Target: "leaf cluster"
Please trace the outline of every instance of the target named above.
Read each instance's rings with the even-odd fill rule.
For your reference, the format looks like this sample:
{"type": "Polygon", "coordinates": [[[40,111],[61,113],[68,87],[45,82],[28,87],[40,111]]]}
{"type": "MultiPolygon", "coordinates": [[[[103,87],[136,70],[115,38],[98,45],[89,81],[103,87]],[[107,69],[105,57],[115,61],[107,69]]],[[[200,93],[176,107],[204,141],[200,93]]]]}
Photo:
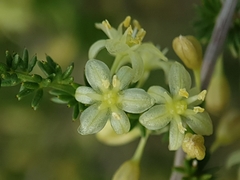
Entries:
{"type": "Polygon", "coordinates": [[[74,67],[73,63],[68,66],[64,72],[61,67],[61,66],[54,61],[50,56],[46,55],[46,61],[42,61],[38,60],[35,54],[30,60],[29,54],[27,49],[24,49],[22,57],[15,52],[11,54],[6,50],[6,62],[4,63],[0,62],[0,83],[1,87],[9,87],[13,86],[20,85],[20,89],[16,96],[18,100],[20,100],[28,95],[33,94],[31,105],[35,111],[38,107],[41,99],[42,99],[44,92],[44,88],[50,88],[50,94],[54,96],[51,100],[56,103],[65,104],[69,107],[73,107],[73,119],[75,120],[78,116],[81,110],[85,107],[81,104],[75,100],[75,91],[79,84],[75,83],[72,74],[74,67]],[[32,73],[33,69],[37,64],[38,66],[45,76],[44,78],[40,75],[32,73]]]}
{"type": "Polygon", "coordinates": [[[217,178],[212,174],[216,174],[216,173],[219,169],[219,167],[215,167],[206,169],[205,167],[209,161],[210,157],[210,155],[208,152],[206,156],[203,160],[199,161],[195,159],[188,159],[186,158],[184,162],[184,166],[182,167],[174,167],[174,170],[178,172],[183,174],[183,180],[214,180],[217,178]]]}

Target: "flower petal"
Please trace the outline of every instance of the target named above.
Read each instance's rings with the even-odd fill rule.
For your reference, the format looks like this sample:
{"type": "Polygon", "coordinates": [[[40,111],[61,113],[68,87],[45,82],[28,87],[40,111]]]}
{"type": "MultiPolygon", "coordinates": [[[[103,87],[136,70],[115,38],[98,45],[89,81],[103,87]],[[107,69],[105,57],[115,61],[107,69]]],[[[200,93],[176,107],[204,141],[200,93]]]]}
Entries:
{"type": "Polygon", "coordinates": [[[169,150],[176,150],[180,148],[178,147],[181,147],[184,137],[184,134],[179,131],[178,125],[177,121],[173,121],[175,120],[171,121],[170,125],[169,134],[169,150]]]}
{"type": "Polygon", "coordinates": [[[165,127],[172,119],[172,118],[169,114],[165,106],[163,105],[157,105],[151,108],[146,112],[141,115],[139,119],[140,123],[148,129],[153,130],[157,130],[165,127]]]}
{"type": "Polygon", "coordinates": [[[107,65],[101,61],[93,59],[89,60],[88,60],[86,64],[86,69],[85,71],[86,77],[89,83],[94,90],[98,92],[101,92],[109,88],[110,84],[110,71],[107,65]]]}
{"type": "Polygon", "coordinates": [[[134,76],[132,80],[132,82],[136,82],[142,77],[144,70],[144,66],[143,61],[140,55],[136,52],[130,51],[129,54],[131,61],[132,67],[134,71],[134,76]]]}
{"type": "Polygon", "coordinates": [[[120,90],[122,90],[123,89],[131,83],[133,76],[133,71],[130,67],[126,66],[124,66],[120,68],[116,75],[118,80],[120,81],[119,91],[120,90]]]}
{"type": "Polygon", "coordinates": [[[196,133],[202,135],[211,135],[213,132],[213,128],[211,119],[208,113],[204,111],[205,112],[199,113],[198,113],[191,115],[187,115],[185,121],[192,130],[196,133]]]}
{"type": "Polygon", "coordinates": [[[105,44],[107,51],[111,54],[115,56],[120,53],[125,53],[128,49],[129,51],[129,46],[124,42],[123,42],[118,39],[108,39],[107,41],[106,39],[106,44],[105,44]]]}
{"type": "Polygon", "coordinates": [[[152,86],[147,90],[149,91],[147,91],[150,96],[155,99],[155,103],[159,104],[164,103],[166,102],[166,98],[165,100],[166,95],[164,94],[168,93],[167,90],[166,90],[163,88],[159,86],[152,86]]]}
{"type": "Polygon", "coordinates": [[[105,21],[102,22],[104,23],[97,23],[95,24],[96,28],[101,29],[108,37],[108,38],[112,39],[113,38],[120,38],[118,37],[122,34],[119,34],[119,33],[115,28],[111,27],[111,26],[106,19],[105,21]]]}
{"type": "Polygon", "coordinates": [[[152,54],[152,57],[158,57],[156,58],[166,61],[169,59],[153,44],[151,43],[142,43],[140,47],[138,49],[139,52],[144,52],[144,51],[148,52],[152,54]]]}
{"type": "Polygon", "coordinates": [[[185,70],[184,66],[177,62],[173,63],[170,69],[169,74],[169,85],[170,91],[172,95],[178,95],[180,89],[184,89],[189,90],[191,86],[191,79],[190,75],[186,69],[185,70]]]}
{"type": "Polygon", "coordinates": [[[95,92],[92,88],[85,86],[81,86],[76,89],[75,96],[76,100],[84,104],[92,104],[99,100],[101,100],[101,96],[95,92]]]}
{"type": "Polygon", "coordinates": [[[125,112],[117,108],[114,108],[114,112],[113,110],[111,116],[110,120],[112,127],[117,134],[122,134],[127,133],[130,129],[130,123],[128,118],[125,112]]]}
{"type": "Polygon", "coordinates": [[[104,128],[98,133],[96,135],[97,139],[101,142],[111,146],[117,146],[126,144],[132,141],[141,136],[141,132],[139,128],[137,127],[132,129],[132,130],[125,134],[116,134],[116,133],[113,129],[110,123],[110,121],[108,121],[104,128]]]}
{"type": "Polygon", "coordinates": [[[106,109],[99,110],[98,106],[99,108],[100,103],[97,103],[92,105],[85,110],[83,112],[80,117],[80,125],[78,129],[78,132],[83,135],[92,134],[96,133],[103,129],[108,119],[110,118],[109,109],[105,108],[106,109]]]}
{"type": "Polygon", "coordinates": [[[100,40],[98,41],[91,45],[91,46],[88,53],[88,58],[91,59],[95,58],[99,52],[100,51],[104,48],[105,48],[106,40],[100,40]]]}
{"type": "Polygon", "coordinates": [[[130,113],[141,113],[148,109],[154,104],[154,100],[142,89],[136,88],[133,88],[129,89],[123,90],[121,96],[120,94],[120,98],[119,103],[122,105],[120,105],[123,110],[130,113]]]}

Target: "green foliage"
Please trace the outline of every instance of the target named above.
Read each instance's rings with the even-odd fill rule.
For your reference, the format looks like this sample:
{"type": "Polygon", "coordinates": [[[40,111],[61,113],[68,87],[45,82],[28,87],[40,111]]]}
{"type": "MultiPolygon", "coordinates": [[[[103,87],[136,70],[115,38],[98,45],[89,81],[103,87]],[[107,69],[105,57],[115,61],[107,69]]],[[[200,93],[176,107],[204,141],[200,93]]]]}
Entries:
{"type": "Polygon", "coordinates": [[[73,117],[74,121],[78,117],[79,113],[84,109],[84,106],[75,100],[75,90],[79,85],[75,83],[73,78],[71,75],[73,71],[74,67],[73,63],[68,66],[63,73],[62,69],[59,64],[56,63],[50,56],[46,55],[46,61],[38,61],[36,54],[29,60],[29,54],[27,49],[24,49],[22,57],[21,58],[19,54],[15,53],[10,54],[7,50],[6,53],[6,63],[0,63],[0,79],[1,87],[8,87],[13,86],[20,85],[20,89],[16,96],[18,100],[20,100],[25,97],[29,95],[33,95],[31,106],[35,111],[38,107],[40,102],[43,96],[45,88],[50,88],[50,94],[54,96],[51,100],[56,103],[65,104],[69,107],[73,108],[73,117]],[[45,76],[45,78],[37,74],[33,74],[32,71],[37,64],[45,76]]]}
{"type": "Polygon", "coordinates": [[[210,168],[206,169],[206,167],[205,167],[209,161],[210,155],[208,152],[204,160],[198,161],[195,159],[185,159],[183,167],[174,167],[173,171],[174,170],[182,174],[183,174],[183,180],[213,180],[217,178],[213,175],[219,170],[219,167],[210,168]]]}
{"type": "Polygon", "coordinates": [[[235,165],[240,165],[240,150],[236,150],[238,151],[233,152],[228,158],[226,165],[227,168],[230,168],[235,165]]]}

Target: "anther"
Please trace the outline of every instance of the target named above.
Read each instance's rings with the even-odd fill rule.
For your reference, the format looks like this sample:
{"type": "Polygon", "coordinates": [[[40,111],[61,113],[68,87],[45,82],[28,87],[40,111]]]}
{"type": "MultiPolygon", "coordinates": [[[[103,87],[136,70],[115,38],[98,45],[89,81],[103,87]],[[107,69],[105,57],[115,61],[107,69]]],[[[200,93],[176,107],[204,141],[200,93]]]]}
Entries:
{"type": "Polygon", "coordinates": [[[206,96],[207,90],[204,90],[198,94],[198,100],[200,100],[204,101],[204,100],[206,96]]]}
{"type": "Polygon", "coordinates": [[[179,90],[179,95],[183,97],[188,98],[189,97],[189,93],[187,92],[185,88],[179,90]]]}
{"type": "Polygon", "coordinates": [[[112,112],[112,115],[115,119],[120,120],[121,119],[120,115],[115,112],[112,112]]]}
{"type": "Polygon", "coordinates": [[[131,21],[131,17],[129,16],[127,16],[123,22],[123,24],[125,28],[129,27],[131,21]]]}
{"type": "Polygon", "coordinates": [[[205,109],[198,106],[196,106],[196,108],[195,106],[193,110],[195,113],[199,113],[200,111],[200,113],[204,112],[205,109]]]}

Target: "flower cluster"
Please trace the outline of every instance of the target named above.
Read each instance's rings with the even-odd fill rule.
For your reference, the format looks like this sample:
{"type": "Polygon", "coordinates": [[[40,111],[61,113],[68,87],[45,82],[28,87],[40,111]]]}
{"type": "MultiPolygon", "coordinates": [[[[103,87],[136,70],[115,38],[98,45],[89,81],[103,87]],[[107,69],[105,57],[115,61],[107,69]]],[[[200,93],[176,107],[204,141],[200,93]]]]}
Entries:
{"type": "Polygon", "coordinates": [[[191,89],[191,78],[189,74],[186,70],[181,64],[176,62],[172,64],[169,73],[169,83],[170,93],[162,87],[158,86],[153,86],[148,89],[148,92],[155,100],[156,105],[140,116],[139,120],[141,124],[145,126],[147,129],[154,130],[160,129],[170,124],[169,131],[169,150],[177,150],[181,146],[184,136],[185,131],[187,131],[187,126],[191,128],[195,133],[203,135],[210,135],[212,132],[212,125],[210,117],[206,111],[198,105],[204,100],[206,94],[206,90],[201,91],[203,92],[198,93],[196,89],[191,89]]]}
{"type": "Polygon", "coordinates": [[[127,114],[124,112],[135,113],[142,113],[153,105],[154,101],[143,89],[135,88],[126,89],[130,83],[133,77],[133,71],[130,67],[124,66],[120,68],[116,75],[111,78],[109,67],[101,61],[92,59],[87,62],[86,67],[86,77],[91,87],[81,86],[77,88],[75,96],[78,101],[82,103],[91,105],[81,114],[80,119],[81,123],[78,132],[83,135],[97,133],[104,127],[108,120],[110,120],[112,126],[116,133],[119,134],[127,133],[130,129],[130,123],[127,114]]]}
{"type": "MultiPolygon", "coordinates": [[[[142,43],[142,41],[146,33],[146,32],[140,25],[137,20],[133,20],[133,25],[131,25],[131,17],[127,16],[123,22],[119,25],[117,29],[113,28],[107,20],[106,20],[101,23],[97,23],[96,26],[97,28],[102,30],[108,37],[110,39],[103,40],[99,40],[92,45],[89,50],[89,59],[96,58],[97,54],[105,47],[110,54],[115,57],[113,65],[111,69],[111,75],[115,74],[120,67],[127,63],[131,63],[133,70],[134,74],[132,82],[136,82],[141,79],[144,72],[146,66],[146,62],[144,66],[143,60],[147,53],[151,53],[153,58],[161,59],[166,61],[167,59],[162,52],[151,43],[142,43]]],[[[156,63],[154,67],[155,69],[158,65],[156,63]]]]}
{"type": "MultiPolygon", "coordinates": [[[[154,133],[169,132],[169,150],[177,150],[182,146],[191,158],[203,159],[205,155],[205,148],[203,144],[204,140],[202,135],[208,135],[212,134],[212,123],[209,115],[200,104],[204,101],[207,91],[199,91],[199,87],[193,87],[191,77],[188,71],[180,63],[171,61],[169,62],[165,56],[165,52],[161,52],[158,48],[151,43],[144,43],[142,41],[146,33],[135,19],[131,26],[131,18],[128,16],[119,26],[117,29],[113,28],[107,20],[96,24],[96,27],[102,30],[108,37],[108,39],[99,40],[90,47],[88,60],[85,67],[85,76],[90,86],[82,86],[78,87],[75,93],[76,100],[85,105],[86,109],[81,114],[78,132],[83,135],[101,132],[97,137],[103,142],[114,145],[121,144],[125,141],[129,141],[141,135],[140,130],[126,136],[129,131],[136,130],[139,126],[143,130],[142,135],[154,133]],[[150,72],[156,69],[162,69],[165,74],[166,82],[170,86],[168,91],[161,86],[150,86],[147,91],[141,88],[145,82],[149,77],[150,72]],[[104,62],[97,60],[97,54],[105,47],[109,54],[115,58],[110,69],[104,62]],[[113,131],[109,130],[110,126],[117,135],[113,135],[113,131]],[[194,131],[194,135],[188,133],[194,131]],[[135,118],[130,118],[135,114],[135,118]],[[122,138],[117,138],[123,134],[122,138]],[[103,127],[107,124],[107,128],[103,127]]],[[[201,47],[198,41],[192,36],[181,36],[173,41],[173,47],[186,66],[194,70],[199,70],[201,65],[202,55],[201,47]]]]}

